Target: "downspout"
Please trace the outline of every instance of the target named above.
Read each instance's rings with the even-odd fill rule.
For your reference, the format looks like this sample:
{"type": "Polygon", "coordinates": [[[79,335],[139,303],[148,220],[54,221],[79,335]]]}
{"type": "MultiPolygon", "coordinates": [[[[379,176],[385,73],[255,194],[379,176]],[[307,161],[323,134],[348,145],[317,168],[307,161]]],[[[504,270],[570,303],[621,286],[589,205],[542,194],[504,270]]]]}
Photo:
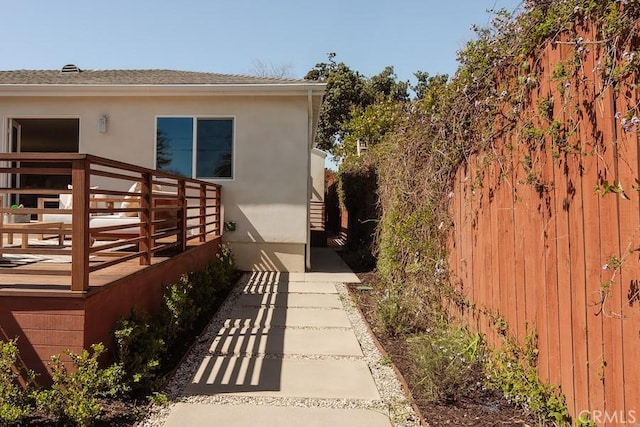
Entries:
{"type": "Polygon", "coordinates": [[[306,256],[306,270],[311,270],[311,241],[310,218],[311,185],[311,152],[313,141],[313,105],[312,92],[309,88],[307,92],[308,104],[308,130],[307,153],[307,211],[306,209],[307,217],[307,234],[305,254],[306,256]]]}

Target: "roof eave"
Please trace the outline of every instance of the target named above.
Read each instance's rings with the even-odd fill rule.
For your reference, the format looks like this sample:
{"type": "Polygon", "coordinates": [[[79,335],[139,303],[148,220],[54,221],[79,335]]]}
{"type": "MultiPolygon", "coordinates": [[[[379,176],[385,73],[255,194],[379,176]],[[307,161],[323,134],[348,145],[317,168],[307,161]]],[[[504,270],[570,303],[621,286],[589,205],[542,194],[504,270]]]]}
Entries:
{"type": "Polygon", "coordinates": [[[327,84],[311,82],[305,83],[237,84],[171,84],[161,85],[133,84],[111,85],[87,84],[0,84],[0,96],[129,96],[192,96],[231,95],[307,95],[310,90],[315,95],[322,95],[327,84]]]}

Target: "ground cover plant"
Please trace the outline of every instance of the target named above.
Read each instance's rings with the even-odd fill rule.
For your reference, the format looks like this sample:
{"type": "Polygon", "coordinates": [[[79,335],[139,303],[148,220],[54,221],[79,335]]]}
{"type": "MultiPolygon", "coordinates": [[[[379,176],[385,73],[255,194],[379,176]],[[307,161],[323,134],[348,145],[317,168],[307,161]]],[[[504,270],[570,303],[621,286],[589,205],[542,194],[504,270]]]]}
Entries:
{"type": "Polygon", "coordinates": [[[122,318],[114,326],[115,349],[111,349],[115,362],[105,367],[100,361],[107,350],[100,342],[78,354],[69,351],[52,357],[50,364],[52,383],[50,387],[38,386],[32,372],[20,370],[19,354],[15,341],[0,342],[0,425],[76,425],[81,426],[100,425],[119,426],[132,425],[143,415],[149,403],[167,401],[161,390],[168,376],[224,300],[239,277],[231,251],[227,246],[223,246],[220,253],[203,270],[186,274],[165,289],[163,307],[160,314],[153,316],[134,309],[130,315],[122,318]],[[28,379],[21,383],[20,378],[28,379]]]}
{"type": "Polygon", "coordinates": [[[397,334],[378,320],[377,305],[386,290],[378,272],[362,272],[357,275],[363,283],[349,287],[351,295],[386,353],[385,362],[393,364],[403,376],[410,394],[420,415],[429,425],[486,426],[537,426],[537,420],[525,411],[519,408],[500,393],[486,386],[486,373],[484,369],[486,350],[480,337],[460,327],[443,322],[421,331],[397,334]]]}

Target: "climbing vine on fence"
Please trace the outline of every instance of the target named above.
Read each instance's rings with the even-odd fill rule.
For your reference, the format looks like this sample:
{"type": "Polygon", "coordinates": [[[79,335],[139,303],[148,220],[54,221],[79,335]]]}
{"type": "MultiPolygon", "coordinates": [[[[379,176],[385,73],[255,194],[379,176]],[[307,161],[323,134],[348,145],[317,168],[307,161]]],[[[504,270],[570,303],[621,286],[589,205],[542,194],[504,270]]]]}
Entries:
{"type": "MultiPolygon", "coordinates": [[[[612,147],[612,141],[602,139],[601,135],[580,135],[590,139],[586,145],[576,138],[587,121],[597,129],[595,116],[600,105],[613,94],[618,100],[615,121],[621,133],[636,132],[640,124],[640,107],[635,100],[636,83],[640,65],[640,0],[525,0],[516,15],[504,10],[495,11],[491,24],[484,28],[473,28],[476,36],[458,54],[460,65],[452,79],[432,79],[421,89],[420,98],[404,108],[403,120],[394,117],[394,127],[369,148],[367,162],[348,162],[348,173],[353,174],[362,165],[375,170],[380,218],[377,223],[375,250],[378,268],[387,284],[394,309],[385,313],[401,313],[405,330],[425,328],[425,313],[436,313],[444,317],[450,304],[492,319],[504,319],[487,308],[470,301],[449,276],[448,257],[452,242],[453,222],[450,211],[455,180],[460,170],[469,181],[470,197],[480,201],[490,171],[497,171],[502,179],[518,175],[518,184],[531,185],[548,206],[557,183],[545,169],[550,161],[556,166],[581,165],[581,158],[599,158],[612,147]],[[562,52],[561,59],[542,63],[541,59],[550,47],[562,52]],[[585,101],[585,93],[592,97],[585,101]]],[[[630,193],[640,188],[640,180],[623,183],[617,175],[617,168],[603,162],[606,173],[596,181],[584,184],[602,197],[628,198],[630,193]]],[[[504,322],[490,322],[500,327],[498,332],[510,330],[504,322]]],[[[477,212],[469,212],[477,227],[477,212]]],[[[609,293],[603,284],[603,303],[609,293]]],[[[486,191],[490,199],[495,188],[486,191]]]]}

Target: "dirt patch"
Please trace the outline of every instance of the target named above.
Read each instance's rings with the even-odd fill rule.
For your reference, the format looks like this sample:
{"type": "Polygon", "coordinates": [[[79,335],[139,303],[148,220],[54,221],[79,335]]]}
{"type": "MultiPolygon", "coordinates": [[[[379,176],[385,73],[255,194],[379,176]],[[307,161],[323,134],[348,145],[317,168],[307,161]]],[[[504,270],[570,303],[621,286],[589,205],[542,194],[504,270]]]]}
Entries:
{"type": "MultiPolygon", "coordinates": [[[[112,426],[117,427],[134,426],[138,420],[142,419],[147,409],[148,405],[133,401],[129,402],[111,399],[98,400],[103,409],[99,420],[95,421],[94,427],[103,427],[112,426]]],[[[32,427],[51,427],[63,425],[55,419],[45,414],[36,411],[29,417],[20,424],[21,425],[32,427]]]]}
{"type": "Polygon", "coordinates": [[[405,337],[399,336],[391,336],[384,331],[376,327],[375,306],[377,297],[376,292],[380,282],[378,274],[374,272],[357,273],[362,283],[357,285],[349,285],[349,291],[364,317],[369,324],[378,342],[404,380],[408,392],[412,395],[414,403],[422,418],[431,426],[453,425],[458,426],[537,426],[537,421],[520,409],[512,405],[495,391],[485,389],[480,391],[476,390],[455,402],[429,402],[416,393],[416,384],[420,379],[412,377],[412,362],[407,346],[405,337]]]}

